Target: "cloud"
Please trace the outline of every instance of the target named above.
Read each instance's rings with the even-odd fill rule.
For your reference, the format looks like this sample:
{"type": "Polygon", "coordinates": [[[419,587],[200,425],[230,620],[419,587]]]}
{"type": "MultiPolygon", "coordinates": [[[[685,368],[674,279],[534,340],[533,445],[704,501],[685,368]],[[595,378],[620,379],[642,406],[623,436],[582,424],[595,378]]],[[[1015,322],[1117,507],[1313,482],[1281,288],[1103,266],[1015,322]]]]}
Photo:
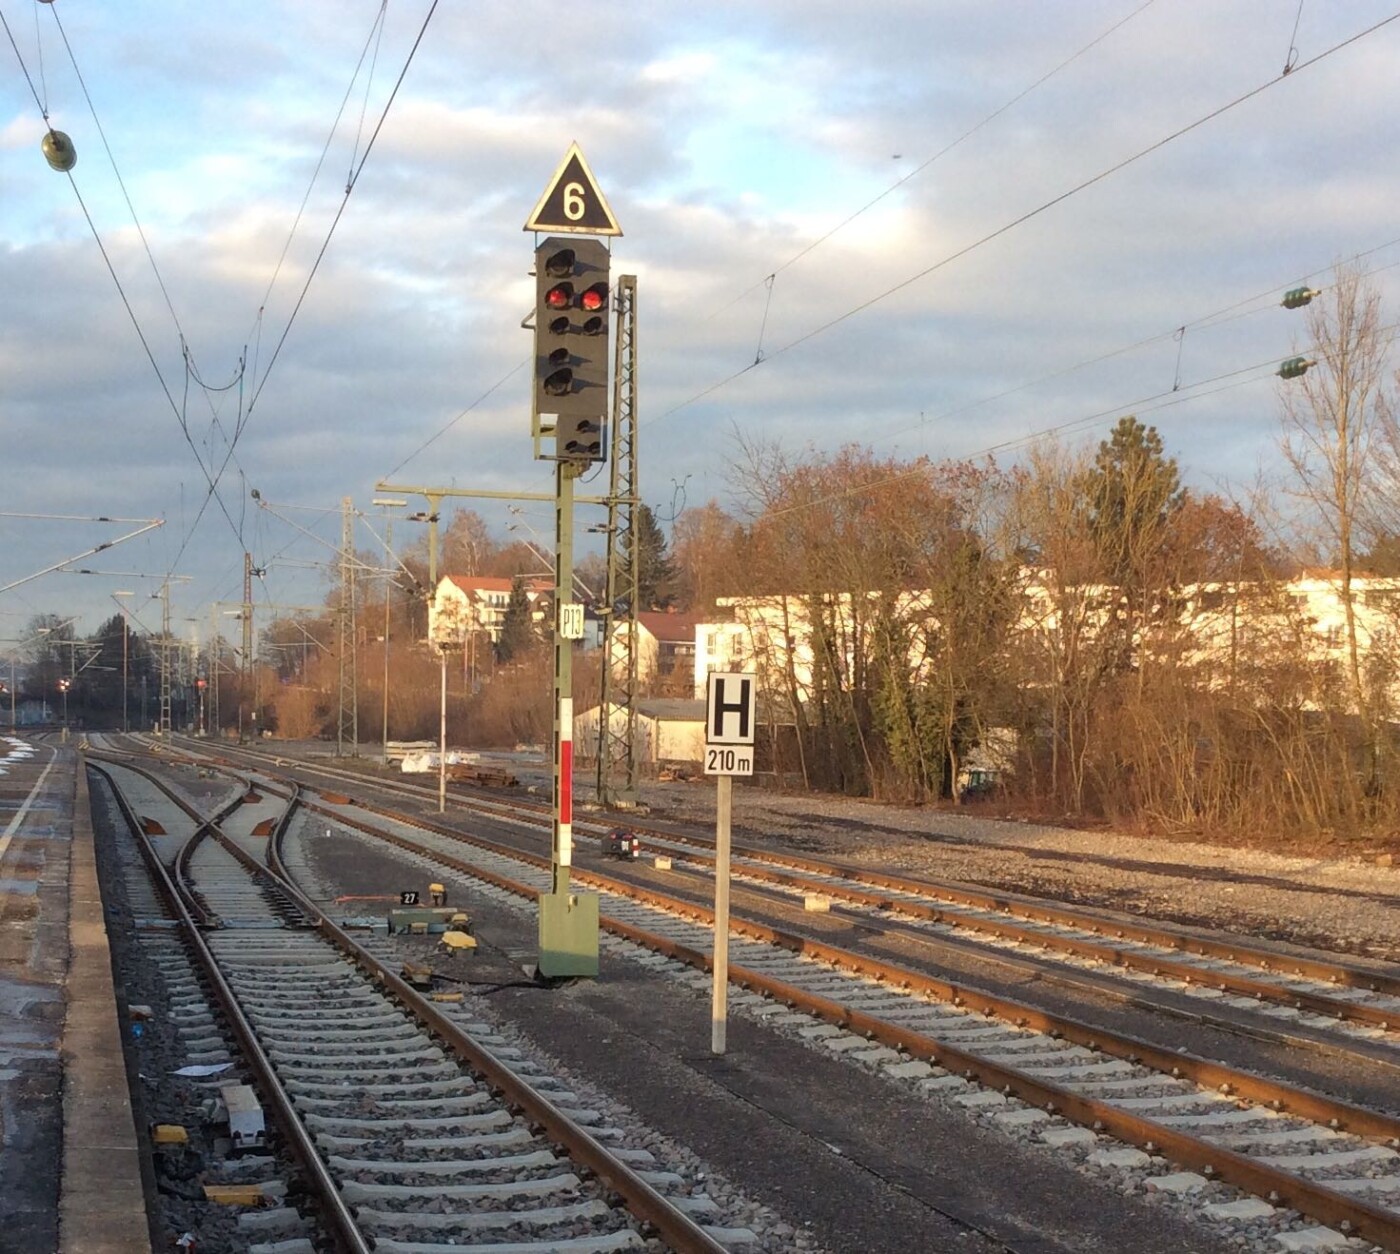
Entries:
{"type": "MultiPolygon", "coordinates": [[[[371,81],[349,81],[378,8],[329,1],[183,10],[138,1],[62,15],[165,288],[158,282],[60,44],[44,34],[48,104],[80,149],[76,182],[122,287],[119,293],[67,180],[49,171],[36,147],[42,126],[20,74],[0,84],[0,387],[11,510],[169,517],[139,556],[158,564],[182,549],[188,606],[241,595],[242,550],[322,558],[328,553],[247,496],[330,510],[297,518],[334,545],[343,495],[367,505],[376,480],[404,462],[400,480],[540,492],[552,479],[529,443],[531,251],[522,223],[572,139],[581,144],[626,233],[613,242],[613,272],[638,276],[641,477],[646,500],[725,498],[735,433],[820,450],[854,439],[913,454],[961,456],[1140,400],[1192,482],[1251,476],[1274,447],[1278,401],[1268,378],[1180,405],[1196,383],[1287,354],[1302,323],[1276,306],[1284,285],[1393,236],[1397,31],[1389,27],[958,258],[954,254],[1280,71],[1292,24],[1261,0],[1229,0],[1187,18],[1171,6],[1151,5],[985,125],[977,124],[1138,7],[1130,2],[993,9],[969,2],[583,7],[567,26],[544,0],[436,15],[328,244],[330,226],[428,6],[392,6],[371,81]],[[232,524],[213,503],[185,544],[208,487],[189,443],[216,473],[240,431],[220,485],[232,524]],[[1252,298],[1255,303],[1209,327],[1198,320],[1252,298]]],[[[0,532],[0,584],[71,552],[68,532],[40,525],[0,532]]],[[[1385,14],[1367,1],[1306,12],[1298,40],[1304,59],[1385,14]]],[[[82,604],[105,616],[106,593],[74,580],[26,586],[45,608],[82,604]]],[[[319,600],[316,572],[286,568],[269,577],[284,601],[319,600]]],[[[1395,307],[1394,270],[1378,273],[1395,307]]]]}

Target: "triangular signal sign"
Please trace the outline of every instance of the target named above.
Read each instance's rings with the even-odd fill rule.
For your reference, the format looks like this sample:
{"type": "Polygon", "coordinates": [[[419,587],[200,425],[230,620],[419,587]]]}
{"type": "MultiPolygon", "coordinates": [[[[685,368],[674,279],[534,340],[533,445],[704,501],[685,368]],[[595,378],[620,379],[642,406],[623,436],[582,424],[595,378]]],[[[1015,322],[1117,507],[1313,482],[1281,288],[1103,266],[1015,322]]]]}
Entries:
{"type": "Polygon", "coordinates": [[[577,143],[573,142],[524,226],[525,231],[575,233],[606,236],[621,236],[622,232],[577,143]]]}

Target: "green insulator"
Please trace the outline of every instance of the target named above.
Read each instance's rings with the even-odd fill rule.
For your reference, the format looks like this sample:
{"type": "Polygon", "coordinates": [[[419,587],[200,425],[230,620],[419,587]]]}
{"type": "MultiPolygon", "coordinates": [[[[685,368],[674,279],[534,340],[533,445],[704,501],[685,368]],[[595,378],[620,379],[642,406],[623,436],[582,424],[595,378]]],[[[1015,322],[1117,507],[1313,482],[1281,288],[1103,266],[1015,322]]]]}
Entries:
{"type": "Polygon", "coordinates": [[[55,171],[68,172],[76,166],[76,150],[69,136],[61,131],[50,129],[42,140],[42,149],[47,162],[55,171]]]}

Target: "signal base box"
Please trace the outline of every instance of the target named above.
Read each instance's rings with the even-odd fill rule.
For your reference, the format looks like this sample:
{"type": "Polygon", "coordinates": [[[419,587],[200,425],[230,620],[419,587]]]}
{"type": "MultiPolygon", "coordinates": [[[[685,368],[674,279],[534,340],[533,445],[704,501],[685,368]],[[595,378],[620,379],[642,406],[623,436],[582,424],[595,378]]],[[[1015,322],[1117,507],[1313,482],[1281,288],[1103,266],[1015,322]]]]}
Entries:
{"type": "Polygon", "coordinates": [[[596,978],[599,970],[598,934],[599,902],[596,893],[542,893],[539,897],[539,947],[538,970],[540,975],[547,978],[574,977],[596,978]]]}
{"type": "Polygon", "coordinates": [[[445,932],[453,915],[459,912],[457,907],[408,907],[390,909],[387,917],[389,934],[410,933],[416,924],[423,926],[419,929],[430,933],[445,932]]]}

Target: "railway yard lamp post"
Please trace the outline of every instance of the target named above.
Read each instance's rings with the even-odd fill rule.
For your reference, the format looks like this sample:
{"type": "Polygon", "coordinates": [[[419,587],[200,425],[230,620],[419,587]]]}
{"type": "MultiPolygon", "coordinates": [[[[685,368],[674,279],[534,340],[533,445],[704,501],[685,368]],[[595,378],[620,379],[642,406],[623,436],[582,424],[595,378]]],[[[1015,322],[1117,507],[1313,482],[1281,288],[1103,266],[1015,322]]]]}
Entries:
{"type": "Polygon", "coordinates": [[[384,633],[382,731],[384,764],[388,766],[389,758],[388,716],[390,673],[390,606],[394,564],[392,542],[392,531],[393,515],[389,510],[408,506],[406,498],[373,498],[373,504],[385,510],[385,539],[386,561],[384,577],[384,633]]]}
{"type": "MultiPolygon", "coordinates": [[[[126,607],[118,600],[118,607],[122,612],[123,639],[122,678],[122,732],[129,732],[129,627],[126,607]]],[[[125,590],[112,592],[113,598],[130,598],[135,594],[131,591],[125,590]]]]}

